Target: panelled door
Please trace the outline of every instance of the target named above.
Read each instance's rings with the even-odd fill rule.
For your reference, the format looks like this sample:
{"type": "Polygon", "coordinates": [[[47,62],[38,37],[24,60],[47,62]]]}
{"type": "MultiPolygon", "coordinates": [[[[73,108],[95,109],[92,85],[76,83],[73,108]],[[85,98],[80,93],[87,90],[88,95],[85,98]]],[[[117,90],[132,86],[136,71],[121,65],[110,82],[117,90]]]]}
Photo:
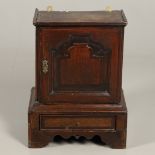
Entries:
{"type": "Polygon", "coordinates": [[[119,60],[122,53],[122,43],[120,42],[121,38],[122,31],[121,27],[39,27],[37,31],[38,38],[37,43],[37,81],[39,81],[37,84],[37,93],[39,101],[46,103],[56,103],[61,102],[72,103],[70,102],[79,103],[108,103],[117,102],[120,98],[119,93],[120,95],[121,82],[120,84],[121,70],[122,60],[119,60]]]}

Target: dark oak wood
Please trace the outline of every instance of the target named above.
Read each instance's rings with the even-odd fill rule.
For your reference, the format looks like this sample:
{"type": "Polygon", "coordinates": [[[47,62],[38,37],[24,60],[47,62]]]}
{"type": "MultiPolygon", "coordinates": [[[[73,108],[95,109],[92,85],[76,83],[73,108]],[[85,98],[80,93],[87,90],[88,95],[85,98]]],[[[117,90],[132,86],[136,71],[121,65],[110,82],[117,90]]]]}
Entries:
{"type": "Polygon", "coordinates": [[[37,46],[37,80],[38,84],[37,88],[38,100],[42,102],[42,103],[61,102],[61,100],[64,102],[80,102],[84,103],[95,102],[102,103],[107,102],[111,103],[120,101],[121,83],[120,79],[122,72],[121,70],[122,66],[122,58],[121,56],[123,51],[121,50],[123,45],[122,41],[123,31],[123,27],[103,28],[93,28],[95,27],[87,28],[80,27],[76,28],[72,27],[68,28],[60,27],[55,28],[51,28],[39,27],[37,30],[39,42],[37,46]],[[45,75],[42,71],[41,73],[42,67],[40,64],[43,59],[47,60],[49,64],[49,71],[45,75]],[[73,44],[70,44],[68,40],[72,40],[73,44]],[[69,39],[76,36],[78,37],[74,39],[69,39]],[[64,45],[67,49],[64,50],[64,45]],[[81,41],[77,40],[80,38],[81,41]],[[87,38],[92,38],[90,40],[87,38]],[[77,52],[80,50],[82,52],[77,52]],[[63,52],[67,52],[67,54],[63,52]]]}
{"type": "Polygon", "coordinates": [[[89,139],[96,135],[100,136],[101,140],[113,148],[124,148],[126,145],[127,112],[127,110],[122,90],[122,73],[124,26],[128,23],[123,11],[114,11],[110,12],[104,11],[84,11],[62,12],[56,11],[52,12],[40,11],[36,10],[33,22],[36,27],[36,81],[35,90],[33,87],[29,108],[29,147],[42,147],[48,144],[51,139],[58,135],[67,138],[71,136],[83,136],[89,139]]]}
{"type": "Polygon", "coordinates": [[[34,147],[34,148],[46,146],[55,136],[59,135],[64,138],[68,138],[72,136],[83,136],[90,139],[97,135],[100,136],[101,140],[105,143],[113,148],[126,148],[126,141],[127,119],[127,111],[123,94],[123,92],[121,96],[121,100],[119,104],[86,104],[84,105],[79,103],[77,104],[72,103],[62,104],[62,103],[46,105],[39,102],[35,100],[35,89],[33,88],[31,92],[31,95],[29,107],[29,120],[29,147],[34,147]]]}
{"type": "Polygon", "coordinates": [[[104,11],[54,11],[50,12],[44,11],[38,11],[38,9],[36,9],[34,18],[33,23],[34,25],[47,26],[64,26],[75,25],[89,26],[96,25],[100,26],[107,25],[122,25],[122,26],[127,24],[127,21],[125,16],[123,10],[119,11],[120,10],[113,10],[112,12],[104,11]]]}

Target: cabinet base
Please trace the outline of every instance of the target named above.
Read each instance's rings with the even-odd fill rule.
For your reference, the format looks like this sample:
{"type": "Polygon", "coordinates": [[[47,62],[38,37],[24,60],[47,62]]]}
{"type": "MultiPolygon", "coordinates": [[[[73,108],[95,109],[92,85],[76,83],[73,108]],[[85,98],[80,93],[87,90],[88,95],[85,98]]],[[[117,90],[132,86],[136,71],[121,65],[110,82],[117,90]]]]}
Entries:
{"type": "Polygon", "coordinates": [[[88,139],[90,139],[97,135],[99,136],[102,142],[108,145],[112,148],[116,148],[121,149],[126,147],[126,142],[127,120],[127,110],[123,94],[123,91],[121,101],[119,104],[89,104],[67,103],[59,103],[51,104],[45,105],[47,104],[38,103],[35,99],[35,88],[32,88],[29,106],[28,115],[28,146],[31,148],[40,148],[46,146],[51,141],[58,135],[66,139],[70,138],[72,136],[82,136],[88,139]]]}

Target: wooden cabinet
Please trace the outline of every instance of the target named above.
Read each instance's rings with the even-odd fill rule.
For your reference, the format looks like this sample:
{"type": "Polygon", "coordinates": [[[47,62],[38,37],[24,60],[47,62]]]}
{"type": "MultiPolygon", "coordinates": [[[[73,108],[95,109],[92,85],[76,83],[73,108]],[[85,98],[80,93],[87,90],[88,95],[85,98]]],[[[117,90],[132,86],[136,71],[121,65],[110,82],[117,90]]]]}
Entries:
{"type": "Polygon", "coordinates": [[[126,108],[122,90],[122,69],[123,47],[124,28],[127,22],[123,11],[114,11],[110,12],[106,11],[61,12],[57,11],[49,12],[36,10],[33,23],[36,27],[36,86],[32,90],[29,111],[29,147],[41,147],[49,142],[49,137],[54,138],[56,134],[66,137],[77,135],[86,137],[87,138],[97,135],[106,143],[116,148],[121,148],[125,147],[126,137],[126,121],[127,110],[126,108]],[[35,117],[35,123],[32,121],[35,117]],[[91,130],[91,134],[87,131],[91,130]]]}

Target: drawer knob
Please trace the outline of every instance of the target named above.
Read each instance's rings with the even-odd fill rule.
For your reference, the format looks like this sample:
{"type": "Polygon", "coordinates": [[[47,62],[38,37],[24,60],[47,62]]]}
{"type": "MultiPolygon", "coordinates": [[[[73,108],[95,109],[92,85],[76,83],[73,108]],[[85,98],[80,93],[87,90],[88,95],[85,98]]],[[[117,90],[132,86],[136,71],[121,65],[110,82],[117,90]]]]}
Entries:
{"type": "Polygon", "coordinates": [[[77,122],[76,125],[76,127],[79,127],[80,126],[80,122],[77,122]]]}

